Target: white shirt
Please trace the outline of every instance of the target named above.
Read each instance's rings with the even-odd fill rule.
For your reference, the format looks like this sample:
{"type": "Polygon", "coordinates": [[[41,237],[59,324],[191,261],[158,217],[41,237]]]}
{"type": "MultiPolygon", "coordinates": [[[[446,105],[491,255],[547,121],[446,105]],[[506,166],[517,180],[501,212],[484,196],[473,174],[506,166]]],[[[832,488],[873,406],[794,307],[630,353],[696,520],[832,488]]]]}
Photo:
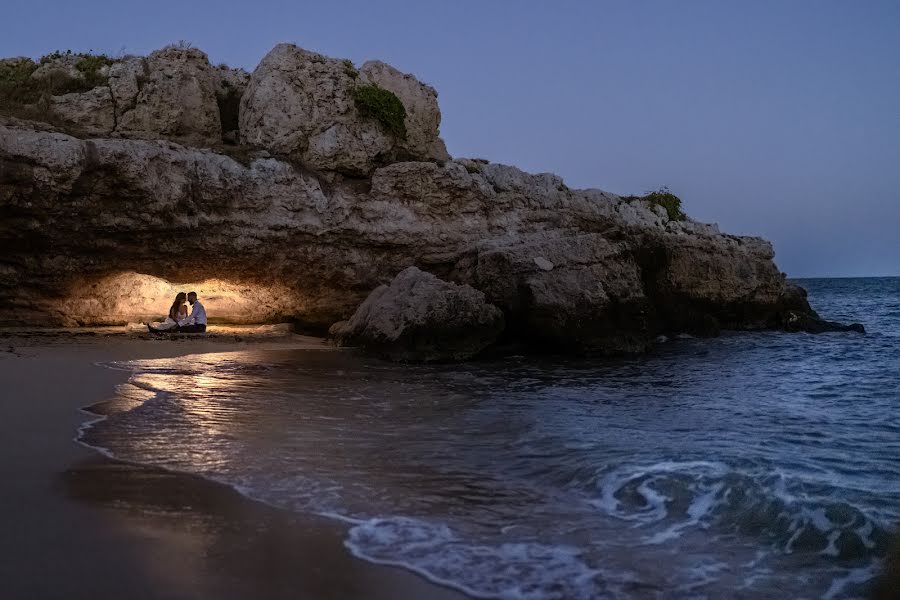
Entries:
{"type": "Polygon", "coordinates": [[[193,302],[191,314],[187,317],[179,322],[179,326],[182,326],[198,324],[207,325],[207,315],[204,307],[199,300],[193,302]]]}

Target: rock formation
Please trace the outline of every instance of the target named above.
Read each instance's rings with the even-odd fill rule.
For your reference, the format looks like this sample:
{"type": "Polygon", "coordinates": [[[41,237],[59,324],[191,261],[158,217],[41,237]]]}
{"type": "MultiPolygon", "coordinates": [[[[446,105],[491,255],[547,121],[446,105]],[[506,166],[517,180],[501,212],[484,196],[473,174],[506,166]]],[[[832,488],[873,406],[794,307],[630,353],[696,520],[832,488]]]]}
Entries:
{"type": "Polygon", "coordinates": [[[34,98],[34,104],[80,133],[91,136],[127,137],[153,139],[165,138],[200,145],[214,145],[222,142],[222,130],[216,93],[225,85],[241,85],[232,70],[214,70],[203,51],[188,47],[171,46],[152,53],[147,57],[126,57],[114,60],[107,57],[69,53],[49,55],[36,64],[26,84],[32,85],[36,92],[47,91],[47,98],[34,98]]]}
{"type": "Polygon", "coordinates": [[[283,155],[296,157],[314,169],[358,175],[368,175],[374,167],[398,157],[425,160],[450,158],[438,134],[440,115],[433,89],[383,63],[370,61],[358,72],[350,61],[334,59],[287,44],[279,44],[265,56],[250,78],[249,85],[241,100],[240,124],[241,138],[244,143],[283,155]],[[362,118],[357,110],[354,93],[362,85],[376,85],[394,93],[406,108],[406,139],[399,138],[374,120],[362,118]]]}
{"type": "Polygon", "coordinates": [[[329,331],[339,344],[360,347],[395,360],[464,360],[472,357],[497,340],[504,327],[503,311],[485,301],[485,295],[468,285],[459,285],[445,282],[415,267],[409,267],[396,276],[390,284],[377,287],[359,307],[349,321],[336,323],[329,331]]]}
{"type": "MultiPolygon", "coordinates": [[[[660,333],[716,334],[720,329],[816,329],[827,327],[774,264],[772,246],[764,240],[723,234],[714,226],[675,217],[653,202],[592,190],[573,190],[554,174],[533,174],[482,160],[450,159],[438,134],[440,116],[434,90],[382,63],[370,62],[361,67],[281,44],[271,51],[249,77],[238,70],[211,67],[201,51],[179,48],[113,61],[90,73],[106,82],[89,90],[49,98],[47,124],[0,114],[0,323],[61,324],[119,323],[157,309],[166,285],[148,286],[129,278],[149,276],[179,282],[219,281],[211,286],[232,321],[290,319],[306,330],[322,331],[352,315],[369,294],[412,265],[447,283],[429,278],[420,297],[437,305],[462,294],[468,308],[459,321],[424,306],[399,309],[383,287],[364,314],[413,315],[422,340],[433,323],[435,331],[467,331],[469,315],[492,335],[459,336],[463,355],[494,336],[489,304],[503,312],[503,339],[562,349],[613,352],[645,350],[660,333]],[[358,109],[354,95],[359,86],[376,86],[381,96],[405,108],[405,139],[358,109]],[[230,132],[242,146],[228,146],[221,138],[230,132]],[[229,101],[240,113],[223,119],[229,101]]],[[[375,323],[358,314],[344,338],[392,340],[380,324],[370,338],[358,333],[375,323]]],[[[393,350],[408,358],[424,346],[399,328],[393,350]]],[[[386,290],[407,282],[408,273],[386,290]]]]}
{"type": "MultiPolygon", "coordinates": [[[[218,75],[202,51],[192,48],[170,47],[151,53],[145,60],[125,68],[125,85],[111,86],[118,115],[115,131],[126,136],[152,138],[167,137],[201,145],[218,143],[222,135],[216,92],[220,85],[218,75]],[[125,93],[117,94],[124,88],[128,89],[125,93]]],[[[116,80],[111,71],[111,79],[116,80]]]]}

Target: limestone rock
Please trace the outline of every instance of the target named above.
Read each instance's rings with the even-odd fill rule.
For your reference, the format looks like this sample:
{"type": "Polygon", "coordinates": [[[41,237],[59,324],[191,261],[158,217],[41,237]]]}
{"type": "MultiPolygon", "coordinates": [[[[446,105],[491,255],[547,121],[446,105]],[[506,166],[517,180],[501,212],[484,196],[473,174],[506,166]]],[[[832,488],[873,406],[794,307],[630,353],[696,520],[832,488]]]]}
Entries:
{"type": "Polygon", "coordinates": [[[66,121],[74,124],[82,131],[89,135],[110,135],[116,128],[116,113],[114,101],[109,86],[100,86],[86,92],[78,93],[73,93],[52,97],[51,104],[51,110],[66,121]]]}
{"type": "Polygon", "coordinates": [[[52,58],[46,59],[42,59],[40,66],[32,73],[32,78],[37,79],[45,79],[62,76],[74,79],[83,79],[84,75],[76,66],[82,57],[77,54],[61,54],[52,58]]]}
{"type": "Polygon", "coordinates": [[[246,70],[229,68],[225,65],[219,65],[216,70],[218,84],[216,94],[223,133],[223,141],[235,145],[240,143],[239,118],[240,102],[249,84],[250,75],[246,70]]]}
{"type": "Polygon", "coordinates": [[[218,65],[215,69],[219,85],[218,90],[233,89],[237,90],[241,96],[249,84],[250,74],[245,70],[241,68],[231,68],[226,65],[218,65]]]}
{"type": "Polygon", "coordinates": [[[440,117],[434,90],[382,63],[368,63],[358,72],[349,61],[334,59],[287,44],[278,44],[260,63],[251,76],[249,85],[241,100],[240,127],[242,142],[277,153],[297,157],[313,168],[359,175],[369,174],[379,164],[393,162],[397,156],[424,160],[449,158],[437,134],[440,117]],[[356,107],[353,90],[368,83],[376,83],[396,93],[406,109],[407,140],[398,139],[374,120],[362,117],[356,107]]]}
{"type": "MultiPolygon", "coordinates": [[[[148,61],[145,57],[129,56],[115,62],[110,68],[108,75],[108,84],[115,108],[116,123],[123,119],[125,113],[132,111],[136,108],[138,98],[143,86],[150,74],[150,66],[148,61]]],[[[122,135],[124,128],[117,132],[122,135]]]]}
{"type": "MultiPolygon", "coordinates": [[[[682,333],[713,335],[724,329],[820,330],[836,326],[821,319],[775,265],[773,247],[762,239],[722,234],[715,225],[672,219],[662,210],[600,190],[572,190],[556,174],[532,174],[481,159],[440,160],[439,115],[434,90],[382,63],[367,63],[358,73],[352,64],[280,44],[249,77],[239,70],[211,67],[202,52],[177,47],[113,62],[104,83],[84,93],[54,97],[55,109],[94,138],[81,139],[55,131],[56,126],[0,116],[0,324],[78,324],[125,323],[160,311],[177,285],[202,289],[210,298],[211,317],[240,322],[290,320],[306,331],[322,333],[335,322],[335,336],[349,340],[376,306],[397,319],[371,319],[373,335],[399,356],[464,356],[492,332],[488,313],[503,312],[504,340],[564,351],[634,352],[649,348],[658,337],[682,333]],[[353,98],[354,86],[373,83],[393,91],[407,107],[407,140],[393,139],[375,122],[360,117],[353,98]],[[223,148],[221,122],[232,142],[239,136],[226,103],[239,107],[240,138],[252,146],[223,148]],[[373,290],[412,265],[419,267],[369,299],[364,310],[356,311],[373,290]],[[446,325],[450,351],[435,346],[433,333],[446,325]],[[463,299],[462,322],[447,312],[448,299],[463,299]],[[183,144],[214,145],[240,159],[183,144]],[[405,323],[388,335],[388,323],[405,323]]],[[[30,77],[33,62],[21,69],[30,77]]]]}
{"type": "MultiPolygon", "coordinates": [[[[185,141],[199,145],[214,144],[221,140],[222,133],[216,94],[219,83],[215,70],[209,63],[205,52],[192,48],[169,47],[151,53],[146,60],[146,67],[141,75],[135,75],[135,84],[139,90],[132,107],[122,112],[117,124],[117,132],[130,137],[158,138],[163,137],[185,141]]],[[[131,86],[130,76],[126,75],[125,85],[131,86]]],[[[136,71],[136,65],[132,65],[130,72],[136,71]]]]}
{"type": "Polygon", "coordinates": [[[542,270],[546,271],[550,271],[554,268],[554,264],[542,257],[534,257],[533,259],[536,265],[542,270]]]}
{"type": "Polygon", "coordinates": [[[240,129],[243,142],[283,155],[296,156],[316,168],[359,174],[369,172],[375,158],[390,151],[395,141],[374,122],[361,120],[356,112],[353,96],[357,73],[343,61],[307,51],[290,44],[279,44],[266,55],[251,75],[250,82],[241,102],[240,129]]]}
{"type": "Polygon", "coordinates": [[[650,346],[657,330],[652,320],[653,304],[645,294],[641,278],[643,272],[629,245],[609,241],[597,233],[563,234],[559,232],[537,232],[504,242],[489,242],[481,245],[474,271],[475,287],[484,291],[489,301],[503,308],[508,316],[508,328],[513,337],[545,347],[553,347],[568,351],[641,352],[650,346]],[[534,258],[537,253],[553,266],[552,271],[541,267],[534,258]]]}
{"type": "Polygon", "coordinates": [[[437,91],[432,87],[418,81],[414,76],[404,73],[381,61],[367,61],[359,71],[359,78],[362,82],[376,85],[392,92],[400,99],[406,110],[406,121],[407,139],[399,142],[399,146],[410,156],[421,159],[449,160],[450,156],[443,141],[439,136],[441,116],[437,100],[437,91]]]}
{"type": "MultiPolygon", "coordinates": [[[[323,331],[331,324],[349,317],[375,287],[412,264],[485,293],[486,301],[504,311],[507,337],[548,348],[618,352],[647,349],[658,335],[676,333],[714,334],[721,329],[785,328],[787,310],[814,315],[806,302],[799,302],[774,264],[771,245],[760,239],[718,234],[713,227],[683,228],[640,205],[597,190],[570,190],[554,175],[531,175],[509,166],[485,164],[471,172],[466,161],[396,163],[376,170],[364,187],[355,181],[328,180],[277,159],[258,156],[245,166],[221,154],[161,141],[117,139],[80,140],[61,134],[11,123],[0,127],[0,242],[4,260],[0,273],[0,323],[125,323],[144,310],[89,299],[113,294],[94,284],[127,272],[196,284],[213,277],[248,291],[249,297],[278,296],[276,309],[247,315],[288,318],[309,331],[323,331]],[[535,257],[554,265],[546,271],[535,257]]],[[[229,309],[229,320],[242,318],[229,309]]]]}
{"type": "Polygon", "coordinates": [[[431,361],[462,360],[470,358],[495,341],[503,329],[503,314],[498,308],[485,302],[484,294],[467,285],[458,285],[446,282],[415,267],[409,267],[397,275],[389,285],[376,288],[360,306],[348,322],[338,324],[331,329],[340,345],[360,346],[395,360],[431,361]]]}

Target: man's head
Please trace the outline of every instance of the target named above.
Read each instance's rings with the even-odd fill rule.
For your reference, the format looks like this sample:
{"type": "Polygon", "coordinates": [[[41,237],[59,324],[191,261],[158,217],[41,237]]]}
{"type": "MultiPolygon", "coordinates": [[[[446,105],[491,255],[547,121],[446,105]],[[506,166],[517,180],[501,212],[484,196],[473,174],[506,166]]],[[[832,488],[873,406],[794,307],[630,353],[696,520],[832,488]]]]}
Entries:
{"type": "Polygon", "coordinates": [[[197,301],[197,293],[193,291],[192,291],[187,294],[187,298],[188,302],[192,305],[197,301]]]}

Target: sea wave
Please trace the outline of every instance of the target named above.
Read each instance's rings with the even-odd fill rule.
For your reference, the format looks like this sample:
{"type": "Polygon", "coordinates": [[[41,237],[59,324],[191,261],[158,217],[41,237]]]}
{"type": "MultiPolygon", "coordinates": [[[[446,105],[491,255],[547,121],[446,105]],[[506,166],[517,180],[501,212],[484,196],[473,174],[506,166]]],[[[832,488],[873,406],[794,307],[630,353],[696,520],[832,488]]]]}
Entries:
{"type": "Polygon", "coordinates": [[[693,461],[683,462],[665,461],[648,465],[622,466],[604,475],[599,483],[599,498],[593,503],[607,515],[633,523],[649,533],[642,539],[645,544],[660,544],[678,538],[686,529],[697,528],[716,531],[720,535],[733,533],[756,538],[783,553],[814,552],[843,560],[884,556],[892,539],[890,528],[851,503],[830,498],[794,492],[787,476],[777,470],[754,475],[720,462],[693,461]]]}

